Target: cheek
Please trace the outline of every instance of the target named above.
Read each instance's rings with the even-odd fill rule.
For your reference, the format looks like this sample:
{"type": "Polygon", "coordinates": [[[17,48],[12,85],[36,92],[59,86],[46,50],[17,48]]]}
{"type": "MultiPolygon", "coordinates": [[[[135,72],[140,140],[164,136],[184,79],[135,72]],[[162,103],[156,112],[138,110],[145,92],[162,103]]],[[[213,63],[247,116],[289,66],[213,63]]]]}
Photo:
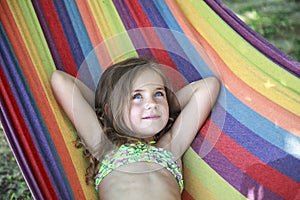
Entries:
{"type": "Polygon", "coordinates": [[[164,114],[164,118],[167,122],[169,118],[169,107],[167,102],[164,102],[161,107],[162,107],[162,109],[164,114]]]}
{"type": "Polygon", "coordinates": [[[141,116],[141,108],[139,106],[133,105],[132,105],[130,109],[130,112],[128,116],[129,116],[131,123],[137,123],[141,116]]]}

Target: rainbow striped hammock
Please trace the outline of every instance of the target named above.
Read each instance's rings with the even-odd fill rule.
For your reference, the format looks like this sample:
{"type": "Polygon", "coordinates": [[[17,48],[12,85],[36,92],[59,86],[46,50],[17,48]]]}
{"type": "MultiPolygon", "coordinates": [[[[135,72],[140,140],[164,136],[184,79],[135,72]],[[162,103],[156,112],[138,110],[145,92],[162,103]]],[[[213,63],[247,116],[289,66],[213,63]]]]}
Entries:
{"type": "Polygon", "coordinates": [[[164,64],[175,90],[189,82],[209,76],[217,76],[222,82],[221,94],[216,105],[207,121],[184,156],[185,189],[182,195],[182,199],[246,199],[258,195],[264,195],[265,199],[293,199],[300,187],[300,86],[300,64],[275,48],[241,21],[218,0],[197,1],[187,0],[121,0],[105,1],[59,0],[55,1],[41,0],[22,1],[12,0],[0,0],[1,26],[1,122],[7,138],[33,196],[37,199],[96,199],[97,195],[92,187],[86,185],[84,176],[86,163],[82,157],[82,152],[74,147],[76,132],[55,100],[49,84],[49,77],[55,69],[63,70],[74,76],[79,77],[93,90],[104,68],[119,60],[133,56],[151,55],[164,64]]]}

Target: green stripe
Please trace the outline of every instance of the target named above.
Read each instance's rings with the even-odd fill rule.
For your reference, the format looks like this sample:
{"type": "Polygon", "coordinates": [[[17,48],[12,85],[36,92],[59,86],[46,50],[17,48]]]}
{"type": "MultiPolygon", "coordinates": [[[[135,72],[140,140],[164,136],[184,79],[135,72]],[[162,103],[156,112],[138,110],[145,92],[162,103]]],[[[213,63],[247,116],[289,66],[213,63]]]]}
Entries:
{"type": "Polygon", "coordinates": [[[107,21],[113,32],[113,38],[108,38],[110,39],[106,41],[110,48],[111,47],[115,47],[114,43],[115,44],[117,44],[118,49],[116,49],[112,53],[110,50],[110,53],[112,57],[112,59],[119,58],[120,55],[124,58],[137,57],[137,54],[135,48],[132,43],[131,40],[126,32],[126,30],[120,17],[112,1],[99,1],[101,8],[102,8],[107,21]]]}
{"type": "Polygon", "coordinates": [[[263,73],[268,77],[284,87],[298,94],[300,94],[300,80],[296,77],[284,69],[280,67],[251,45],[243,38],[238,34],[226,23],[203,1],[192,1],[193,6],[199,13],[199,15],[203,16],[206,21],[219,35],[221,37],[233,48],[240,57],[245,59],[254,67],[259,71],[263,73]]]}
{"type": "MultiPolygon", "coordinates": [[[[49,79],[52,73],[54,69],[55,71],[55,65],[49,49],[39,22],[35,13],[35,11],[30,1],[19,1],[19,4],[22,10],[23,15],[27,25],[30,32],[30,35],[26,35],[24,40],[31,41],[28,39],[31,39],[34,44],[35,48],[34,49],[31,45],[29,50],[33,55],[30,56],[34,59],[38,58],[42,63],[43,66],[35,66],[35,67],[46,71],[48,77],[49,79]]],[[[45,77],[40,77],[41,79],[46,80],[45,77]]]]}
{"type": "Polygon", "coordinates": [[[183,160],[185,168],[187,168],[192,172],[193,176],[197,177],[201,183],[217,197],[217,199],[227,200],[233,200],[237,199],[240,200],[247,199],[241,193],[234,188],[226,181],[219,175],[206,163],[190,148],[189,148],[185,154],[183,160]]]}

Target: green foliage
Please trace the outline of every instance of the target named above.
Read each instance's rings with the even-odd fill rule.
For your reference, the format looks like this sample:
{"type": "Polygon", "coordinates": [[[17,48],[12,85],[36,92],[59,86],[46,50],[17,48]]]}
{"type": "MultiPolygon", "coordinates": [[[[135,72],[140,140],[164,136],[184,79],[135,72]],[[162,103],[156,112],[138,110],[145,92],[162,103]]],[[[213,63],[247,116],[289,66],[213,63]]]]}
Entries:
{"type": "Polygon", "coordinates": [[[0,152],[1,156],[0,175],[0,199],[5,199],[9,200],[22,199],[26,200],[33,199],[31,194],[26,184],[20,171],[16,161],[13,156],[12,152],[11,152],[3,133],[2,129],[0,129],[0,152]]]}
{"type": "Polygon", "coordinates": [[[277,48],[284,52],[291,57],[300,62],[300,5],[300,1],[294,0],[285,1],[283,0],[254,0],[250,1],[228,0],[222,0],[224,4],[232,10],[250,27],[255,31],[261,35],[277,48]]]}

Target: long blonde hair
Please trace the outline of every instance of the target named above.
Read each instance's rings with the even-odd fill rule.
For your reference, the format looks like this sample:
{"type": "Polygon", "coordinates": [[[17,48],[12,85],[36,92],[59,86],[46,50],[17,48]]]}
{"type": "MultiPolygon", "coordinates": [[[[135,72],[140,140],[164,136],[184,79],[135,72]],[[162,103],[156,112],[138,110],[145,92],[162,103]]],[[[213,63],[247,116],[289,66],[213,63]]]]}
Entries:
{"type": "Polygon", "coordinates": [[[102,75],[99,81],[95,95],[95,111],[100,124],[103,130],[105,138],[102,139],[101,149],[97,153],[97,159],[86,150],[86,156],[89,160],[90,164],[87,170],[86,176],[87,182],[92,182],[96,174],[97,174],[99,165],[104,155],[113,148],[118,147],[123,144],[128,143],[145,142],[144,139],[138,138],[126,125],[123,115],[124,109],[129,105],[132,86],[134,80],[139,74],[141,72],[145,70],[152,70],[158,74],[163,80],[169,107],[169,120],[165,128],[155,135],[155,141],[159,140],[171,127],[179,112],[179,104],[172,90],[169,82],[162,70],[159,64],[152,59],[145,58],[139,57],[141,58],[131,58],[115,64],[108,68],[102,75]]]}

